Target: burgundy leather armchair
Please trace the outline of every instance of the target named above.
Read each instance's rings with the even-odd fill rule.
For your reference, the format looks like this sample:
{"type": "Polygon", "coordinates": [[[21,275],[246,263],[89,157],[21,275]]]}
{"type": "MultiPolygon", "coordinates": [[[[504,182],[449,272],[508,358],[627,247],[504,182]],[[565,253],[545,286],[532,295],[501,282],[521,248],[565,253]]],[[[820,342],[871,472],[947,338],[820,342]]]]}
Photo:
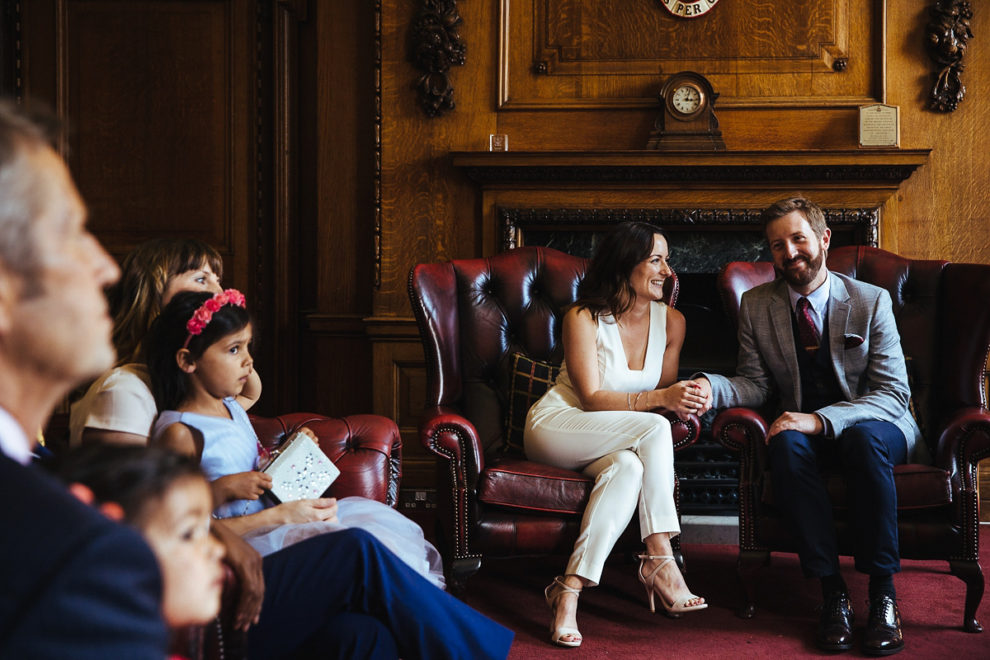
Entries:
{"type": "MultiPolygon", "coordinates": [[[[396,425],[390,418],[374,415],[355,415],[337,418],[305,413],[294,413],[271,418],[250,416],[261,444],[269,449],[275,448],[300,427],[307,426],[317,435],[320,447],[342,472],[330,487],[329,496],[335,497],[360,496],[377,500],[393,507],[397,505],[399,484],[401,477],[401,439],[396,425]]],[[[233,619],[240,594],[238,581],[233,571],[228,566],[220,614],[214,622],[205,626],[182,631],[173,642],[173,650],[192,659],[233,659],[246,657],[246,635],[233,629],[233,619]]]]}
{"type": "MultiPolygon", "coordinates": [[[[490,257],[417,265],[410,272],[409,293],[421,334],[427,366],[426,406],[420,428],[420,440],[438,458],[438,535],[451,589],[459,590],[480,567],[482,556],[513,556],[569,553],[577,536],[579,525],[593,482],[580,473],[537,463],[503,450],[508,364],[513,353],[522,353],[532,359],[560,364],[563,354],[560,335],[563,309],[574,300],[587,261],[549,248],[523,247],[490,257]]],[[[674,450],[688,446],[698,438],[698,420],[673,424],[674,450]]],[[[670,277],[665,284],[665,298],[673,305],[677,292],[676,277],[670,277]]],[[[619,544],[641,547],[638,535],[628,529],[619,544]]]]}
{"type": "MultiPolygon", "coordinates": [[[[984,589],[984,576],[978,560],[979,503],[977,489],[977,462],[990,454],[990,414],[987,409],[987,361],[990,354],[990,265],[956,264],[943,261],[910,260],[873,247],[843,247],[828,254],[828,269],[886,288],[890,294],[906,360],[912,394],[913,410],[934,463],[908,464],[895,467],[900,551],[902,559],[948,560],[951,573],[966,583],[963,628],[971,633],[983,630],[975,617],[984,589]]],[[[755,571],[769,560],[770,551],[796,552],[795,544],[773,506],[764,440],[769,424],[758,412],[740,407],[723,410],[714,421],[713,432],[723,445],[740,454],[739,502],[740,550],[738,569],[746,600],[740,615],[753,616],[755,571]]],[[[771,263],[732,262],[719,274],[718,285],[729,316],[736,321],[742,292],[775,278],[771,263]]],[[[846,523],[847,504],[844,482],[837,474],[826,476],[843,555],[853,553],[846,523]]]]}

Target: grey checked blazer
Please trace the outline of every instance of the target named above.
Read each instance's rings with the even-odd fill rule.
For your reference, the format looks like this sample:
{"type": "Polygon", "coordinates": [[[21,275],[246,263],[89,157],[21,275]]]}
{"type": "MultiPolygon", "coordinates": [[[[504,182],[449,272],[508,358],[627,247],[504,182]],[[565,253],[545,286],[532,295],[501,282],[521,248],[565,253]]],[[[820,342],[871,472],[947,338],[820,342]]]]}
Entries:
{"type": "MultiPolygon", "coordinates": [[[[828,421],[834,435],[839,436],[848,426],[865,421],[890,421],[901,429],[907,441],[909,461],[916,449],[927,457],[918,426],[909,410],[910,392],[903,353],[889,295],[885,289],[830,271],[830,294],[828,310],[829,335],[832,364],[845,399],[815,411],[828,421]]],[[[739,352],[735,377],[729,378],[713,374],[703,374],[711,383],[715,407],[758,407],[775,398],[778,403],[777,413],[801,411],[801,383],[792,326],[790,305],[786,281],[778,280],[758,286],[743,294],[739,316],[739,352]]]]}

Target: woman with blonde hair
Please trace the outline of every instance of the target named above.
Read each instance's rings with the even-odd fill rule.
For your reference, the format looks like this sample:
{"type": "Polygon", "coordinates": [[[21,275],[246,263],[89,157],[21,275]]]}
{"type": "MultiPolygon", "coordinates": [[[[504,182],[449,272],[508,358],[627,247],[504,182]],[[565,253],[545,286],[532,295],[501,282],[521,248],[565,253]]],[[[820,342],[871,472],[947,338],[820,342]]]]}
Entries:
{"type": "Polygon", "coordinates": [[[136,247],[123,261],[121,279],[109,292],[111,313],[114,323],[112,339],[118,355],[118,364],[141,361],[140,345],[155,318],[175,293],[181,290],[200,290],[219,291],[223,272],[222,257],[213,247],[199,240],[182,238],[161,238],[147,241],[136,247]]]}
{"type": "MultiPolygon", "coordinates": [[[[146,444],[157,410],[150,386],[150,379],[142,354],[142,341],[163,307],[180,291],[206,291],[216,293],[221,292],[222,258],[214,248],[196,239],[180,238],[160,238],[141,243],[123,261],[121,279],[109,292],[113,329],[112,337],[118,359],[115,367],[96,380],[81,399],[72,405],[70,419],[70,446],[93,442],[110,442],[128,444],[146,444]]],[[[257,401],[261,393],[261,380],[254,370],[243,395],[257,401]]]]}

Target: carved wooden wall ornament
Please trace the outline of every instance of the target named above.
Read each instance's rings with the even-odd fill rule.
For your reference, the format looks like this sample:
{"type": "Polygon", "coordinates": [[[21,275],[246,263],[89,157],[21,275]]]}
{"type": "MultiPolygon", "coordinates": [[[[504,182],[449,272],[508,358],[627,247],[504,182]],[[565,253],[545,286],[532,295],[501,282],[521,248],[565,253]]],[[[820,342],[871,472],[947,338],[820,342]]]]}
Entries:
{"type": "Polygon", "coordinates": [[[965,88],[959,76],[964,69],[963,59],[968,41],[973,35],[970,28],[970,20],[973,15],[970,2],[963,0],[938,0],[930,11],[931,19],[926,28],[926,37],[929,54],[938,68],[935,73],[936,80],[930,94],[929,108],[943,113],[955,111],[965,94],[965,88]]]}
{"type": "Polygon", "coordinates": [[[449,77],[449,70],[452,65],[463,65],[466,60],[466,46],[457,29],[462,22],[457,9],[456,0],[423,0],[422,6],[412,23],[410,31],[410,56],[413,63],[423,74],[416,83],[418,100],[427,117],[435,117],[454,108],[453,89],[449,77]]]}

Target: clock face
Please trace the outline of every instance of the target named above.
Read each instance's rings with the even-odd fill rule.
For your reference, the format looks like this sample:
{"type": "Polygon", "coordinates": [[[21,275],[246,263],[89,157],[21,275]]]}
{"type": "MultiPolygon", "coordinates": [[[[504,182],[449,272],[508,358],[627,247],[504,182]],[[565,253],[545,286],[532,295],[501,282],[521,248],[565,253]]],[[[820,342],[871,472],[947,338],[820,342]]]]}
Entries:
{"type": "Polygon", "coordinates": [[[694,113],[701,107],[703,100],[703,94],[701,90],[694,85],[688,84],[682,84],[675,89],[671,98],[671,105],[674,110],[682,114],[686,115],[694,113]]]}

